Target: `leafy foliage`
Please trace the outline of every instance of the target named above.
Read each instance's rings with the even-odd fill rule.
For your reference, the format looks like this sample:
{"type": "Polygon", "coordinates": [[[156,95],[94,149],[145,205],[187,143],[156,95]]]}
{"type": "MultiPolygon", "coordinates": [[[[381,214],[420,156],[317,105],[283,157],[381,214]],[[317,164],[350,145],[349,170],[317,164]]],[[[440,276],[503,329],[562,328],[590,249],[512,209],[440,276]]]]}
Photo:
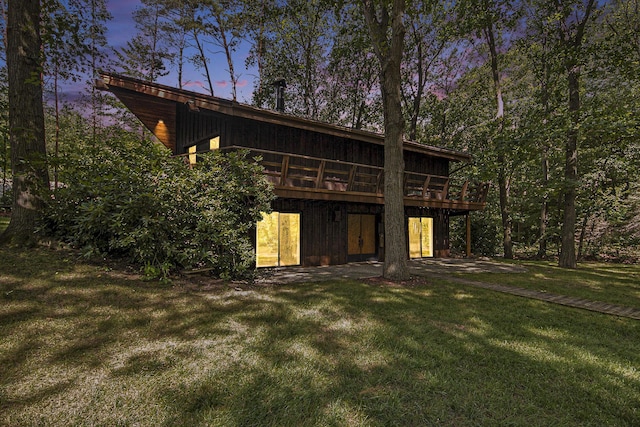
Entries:
{"type": "Polygon", "coordinates": [[[43,222],[44,233],[81,249],[87,256],[108,255],[127,258],[143,268],[147,275],[165,277],[172,271],[182,268],[208,268],[219,277],[228,278],[246,275],[252,270],[253,258],[250,231],[261,216],[261,212],[269,210],[272,193],[257,163],[248,159],[246,152],[208,153],[192,168],[186,167],[182,159],[170,157],[154,144],[133,139],[131,134],[117,132],[111,143],[92,146],[80,144],[67,147],[60,166],[61,181],[64,186],[53,193],[43,222]]]}

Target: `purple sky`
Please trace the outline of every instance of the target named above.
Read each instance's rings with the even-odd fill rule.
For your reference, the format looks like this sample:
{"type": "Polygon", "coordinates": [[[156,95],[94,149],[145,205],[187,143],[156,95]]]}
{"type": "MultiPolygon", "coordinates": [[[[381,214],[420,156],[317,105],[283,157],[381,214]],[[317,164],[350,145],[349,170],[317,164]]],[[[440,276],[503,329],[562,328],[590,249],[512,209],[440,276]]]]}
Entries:
{"type": "MultiPolygon", "coordinates": [[[[136,33],[135,24],[131,15],[141,4],[139,0],[107,0],[107,7],[114,18],[108,23],[107,39],[110,46],[116,49],[126,44],[136,33]]],[[[234,54],[234,65],[236,73],[239,77],[237,85],[237,99],[241,102],[250,102],[253,89],[253,80],[254,70],[246,70],[244,66],[248,52],[248,43],[242,43],[234,54]]],[[[209,68],[212,75],[215,96],[231,99],[231,84],[226,59],[222,52],[218,53],[214,51],[209,53],[209,68]]],[[[189,65],[183,76],[183,84],[185,89],[205,93],[209,92],[203,88],[208,86],[201,71],[195,69],[189,65]]],[[[170,74],[162,78],[159,82],[174,87],[178,86],[176,70],[170,70],[170,74]]]]}
{"type": "MultiPolygon", "coordinates": [[[[135,35],[136,30],[132,15],[135,9],[141,6],[140,0],[107,0],[107,7],[113,18],[107,24],[107,40],[109,48],[118,49],[124,46],[135,35]]],[[[248,43],[242,43],[234,55],[234,66],[239,77],[237,85],[237,98],[238,102],[250,103],[253,87],[254,70],[246,70],[244,66],[248,48],[248,43]]],[[[209,58],[209,68],[212,75],[215,96],[224,98],[231,99],[231,85],[225,57],[222,53],[213,52],[209,58]]],[[[183,87],[188,90],[208,94],[208,90],[203,89],[208,86],[202,73],[189,64],[186,65],[190,68],[185,70],[183,78],[183,87]]],[[[68,99],[74,99],[84,88],[75,83],[71,83],[63,89],[68,99]]],[[[169,69],[170,73],[160,79],[159,83],[165,84],[174,87],[178,86],[176,70],[169,69]]],[[[104,70],[108,71],[118,71],[116,70],[104,70]]]]}

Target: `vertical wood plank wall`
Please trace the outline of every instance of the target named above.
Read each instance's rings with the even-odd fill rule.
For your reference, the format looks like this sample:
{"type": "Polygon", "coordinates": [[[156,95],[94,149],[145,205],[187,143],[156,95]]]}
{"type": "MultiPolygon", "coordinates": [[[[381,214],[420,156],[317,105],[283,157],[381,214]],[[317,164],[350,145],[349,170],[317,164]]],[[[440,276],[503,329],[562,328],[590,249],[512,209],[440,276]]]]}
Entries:
{"type": "MultiPolygon", "coordinates": [[[[370,165],[383,166],[384,146],[314,132],[217,114],[213,112],[193,112],[183,105],[177,105],[177,122],[176,149],[178,154],[185,153],[190,145],[198,144],[198,150],[207,150],[210,137],[220,136],[220,147],[239,146],[370,165]]],[[[305,266],[343,264],[349,261],[347,250],[348,233],[347,226],[348,214],[376,214],[376,227],[380,233],[382,229],[383,205],[375,205],[293,199],[276,199],[273,204],[274,211],[301,214],[301,264],[305,266]]],[[[406,207],[406,217],[433,217],[434,245],[434,257],[449,257],[449,214],[447,210],[406,207]]],[[[440,175],[449,175],[449,160],[436,158],[409,151],[405,153],[405,170],[413,172],[440,175]]],[[[384,254],[377,237],[376,242],[378,259],[383,260],[384,254]]]]}

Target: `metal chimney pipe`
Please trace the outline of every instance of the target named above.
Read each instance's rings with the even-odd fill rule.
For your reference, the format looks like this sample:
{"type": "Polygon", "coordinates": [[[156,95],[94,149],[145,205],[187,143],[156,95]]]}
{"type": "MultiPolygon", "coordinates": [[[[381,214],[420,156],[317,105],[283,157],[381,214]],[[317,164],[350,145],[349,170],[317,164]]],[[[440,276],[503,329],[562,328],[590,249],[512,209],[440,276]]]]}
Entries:
{"type": "Polygon", "coordinates": [[[284,78],[279,78],[271,84],[276,87],[276,110],[280,112],[285,112],[284,100],[285,94],[286,82],[284,78]]]}

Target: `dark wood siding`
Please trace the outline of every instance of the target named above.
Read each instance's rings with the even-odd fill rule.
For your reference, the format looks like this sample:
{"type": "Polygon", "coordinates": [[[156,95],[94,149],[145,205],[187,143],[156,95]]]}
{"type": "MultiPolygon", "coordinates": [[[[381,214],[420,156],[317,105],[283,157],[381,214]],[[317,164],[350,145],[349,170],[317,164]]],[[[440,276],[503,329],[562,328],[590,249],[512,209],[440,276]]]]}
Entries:
{"type": "MultiPolygon", "coordinates": [[[[269,123],[259,122],[241,118],[224,116],[211,111],[201,112],[192,112],[185,106],[178,106],[178,149],[184,153],[189,146],[199,141],[198,149],[207,150],[209,138],[220,135],[220,148],[234,146],[326,159],[383,167],[384,163],[384,146],[269,123]]],[[[347,246],[348,239],[347,220],[349,214],[376,214],[376,256],[382,261],[384,257],[384,251],[380,244],[383,231],[383,205],[279,198],[272,205],[275,211],[301,214],[301,265],[307,266],[342,264],[349,262],[347,246]]],[[[447,209],[416,208],[406,207],[407,216],[430,217],[434,218],[434,257],[444,257],[449,255],[449,215],[447,209]]],[[[405,170],[422,174],[448,176],[450,161],[410,151],[405,151],[405,170]]],[[[302,167],[317,167],[317,160],[296,158],[296,165],[302,167]]],[[[265,161],[269,160],[270,154],[262,154],[265,161]]]]}
{"type": "Polygon", "coordinates": [[[384,154],[382,146],[344,138],[339,138],[329,135],[267,123],[262,123],[240,118],[234,118],[233,123],[230,127],[223,146],[239,146],[264,150],[288,153],[318,158],[322,158],[378,166],[383,166],[384,154]]]}
{"type": "Polygon", "coordinates": [[[404,155],[405,165],[405,171],[434,175],[448,176],[449,172],[449,162],[447,159],[437,158],[414,152],[405,151],[404,155]]]}
{"type": "Polygon", "coordinates": [[[211,112],[191,112],[186,105],[177,105],[177,114],[176,153],[181,154],[186,153],[188,147],[196,144],[199,152],[209,148],[209,139],[216,136],[221,136],[220,146],[224,147],[226,121],[224,117],[211,112]]]}
{"type": "MultiPolygon", "coordinates": [[[[301,214],[301,265],[308,266],[343,264],[348,262],[347,245],[347,231],[348,214],[358,213],[376,215],[376,230],[382,230],[381,215],[382,207],[378,205],[367,205],[291,199],[276,199],[273,204],[274,211],[301,214]]],[[[383,254],[376,238],[376,249],[378,258],[383,254]]]]}

